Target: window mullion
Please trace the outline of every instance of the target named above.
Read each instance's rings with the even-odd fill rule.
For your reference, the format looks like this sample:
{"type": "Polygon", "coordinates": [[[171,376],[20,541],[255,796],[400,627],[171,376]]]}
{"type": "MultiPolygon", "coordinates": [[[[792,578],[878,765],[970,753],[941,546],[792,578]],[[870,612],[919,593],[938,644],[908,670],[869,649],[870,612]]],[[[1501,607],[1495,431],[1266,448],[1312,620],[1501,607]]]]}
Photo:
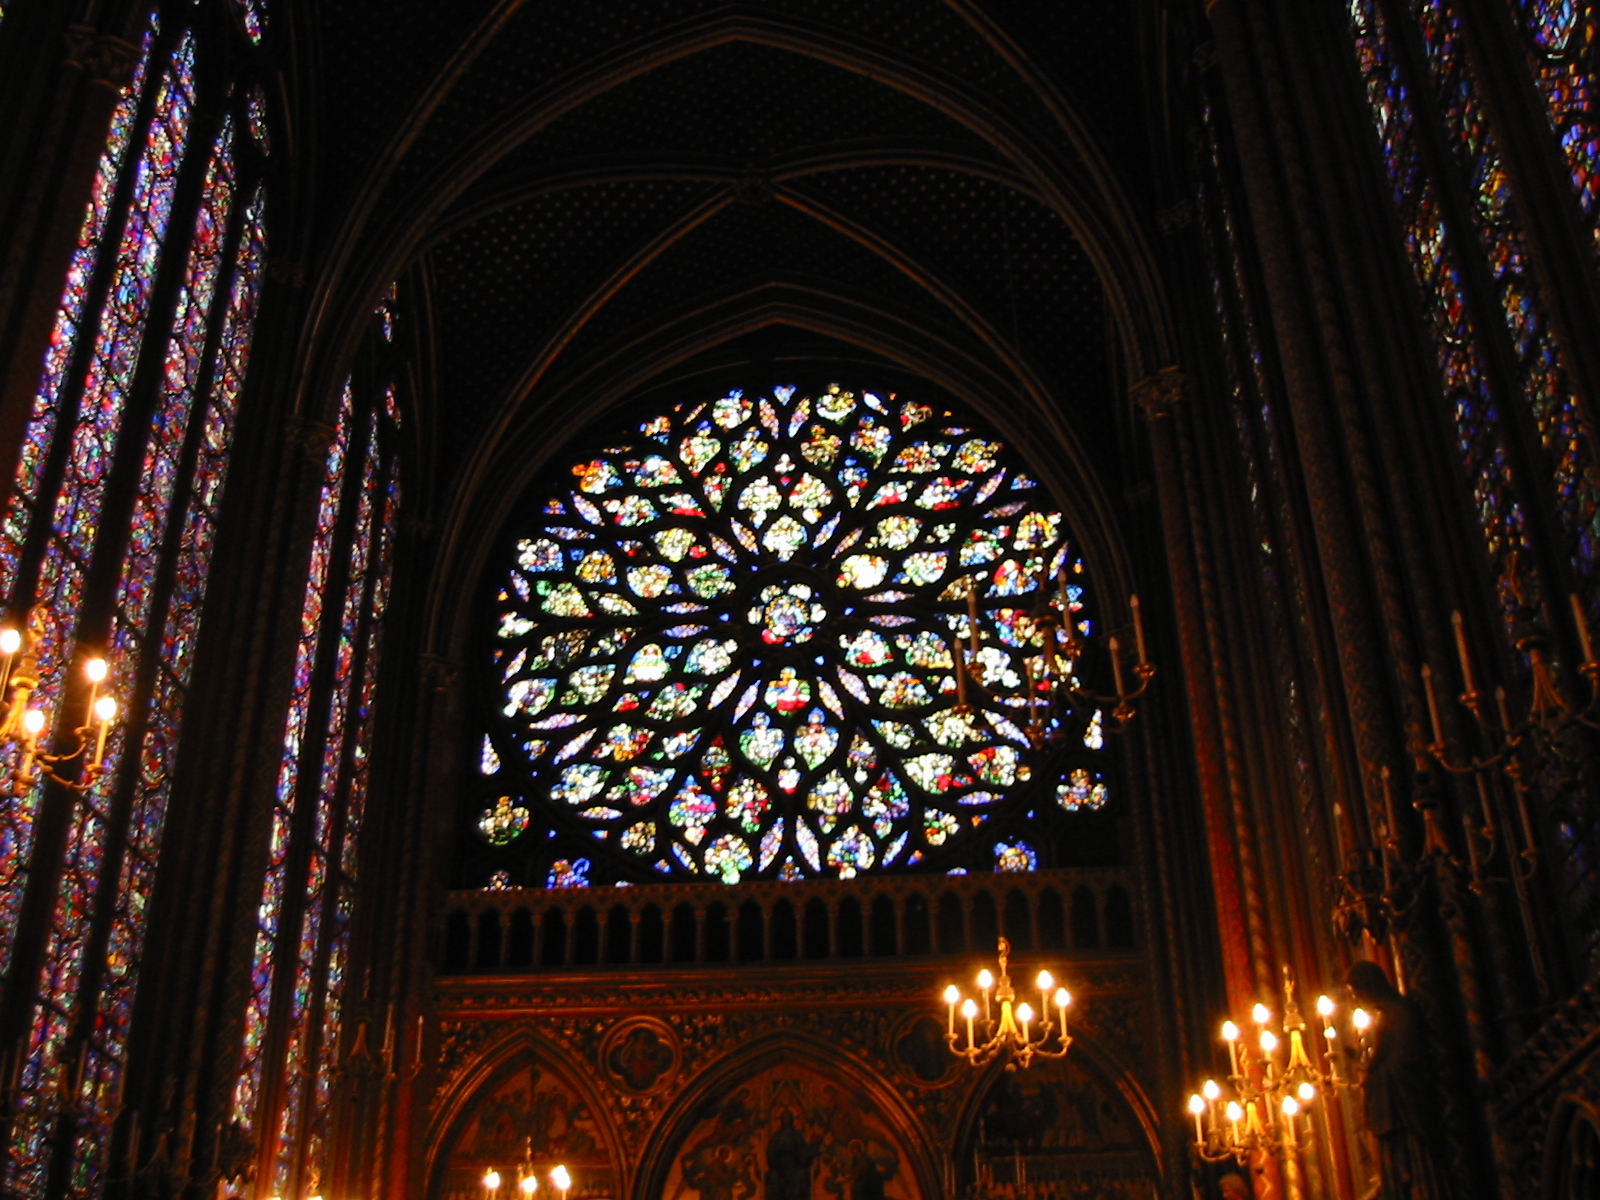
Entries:
{"type": "Polygon", "coordinates": [[[351,886],[346,877],[350,867],[343,854],[350,817],[350,803],[357,770],[356,755],[362,736],[359,706],[379,617],[374,608],[383,542],[388,535],[383,516],[387,480],[384,459],[375,436],[367,456],[374,469],[370,472],[364,528],[355,532],[369,540],[358,610],[360,614],[348,676],[349,688],[337,777],[331,799],[332,816],[326,846],[326,877],[315,962],[308,985],[313,1001],[307,1017],[308,1044],[303,1058],[307,1065],[307,1094],[301,1097],[302,1114],[293,1145],[287,1150],[292,1164],[288,1194],[307,1194],[311,1182],[319,1182],[324,1163],[311,1161],[314,1126],[320,1113],[316,1095],[331,1067],[337,1030],[329,1027],[324,1016],[331,1000],[338,1004],[344,998],[330,996],[329,968],[338,932],[335,919],[345,892],[351,886]],[[317,1173],[308,1181],[307,1170],[317,1173]]]}
{"type": "MultiPolygon", "coordinates": [[[[211,402],[216,358],[227,321],[229,301],[239,271],[238,250],[245,228],[250,199],[247,185],[236,179],[224,238],[219,253],[222,266],[211,300],[205,337],[200,350],[200,366],[175,472],[176,486],[166,505],[164,529],[145,627],[137,637],[138,667],[125,693],[129,700],[120,720],[119,748],[106,819],[104,856],[97,873],[88,935],[85,941],[72,1043],[63,1049],[63,1059],[74,1062],[89,1052],[94,1031],[102,1025],[101,1001],[106,949],[115,912],[123,898],[117,884],[123,869],[135,793],[139,784],[151,701],[163,663],[162,643],[186,512],[195,481],[194,472],[211,402]]],[[[63,1142],[56,1153],[72,1156],[74,1144],[63,1142]]]]}
{"type": "Polygon", "coordinates": [[[1422,168],[1433,184],[1441,208],[1446,237],[1469,314],[1470,331],[1485,362],[1488,388],[1498,413],[1501,446],[1511,465],[1510,477],[1516,497],[1531,513],[1522,549],[1533,551],[1533,572],[1523,562],[1521,573],[1530,598],[1547,590],[1560,595],[1571,589],[1572,570],[1551,544],[1552,533],[1563,528],[1548,488],[1530,481],[1547,479],[1549,472],[1536,470],[1532,456],[1540,436],[1527,417],[1519,385],[1520,373],[1473,219],[1465,188],[1435,102],[1435,96],[1409,0],[1376,0],[1391,31],[1391,43],[1409,94],[1419,100],[1413,107],[1422,168]]]}
{"type": "Polygon", "coordinates": [[[112,215],[101,235],[101,246],[81,308],[72,352],[62,372],[61,391],[55,399],[53,433],[26,523],[26,539],[21,548],[11,592],[6,598],[13,620],[21,620],[35,591],[55,501],[65,475],[66,464],[103,313],[118,266],[117,248],[130,217],[130,206],[138,179],[138,165],[156,113],[156,106],[173,51],[186,31],[182,25],[164,28],[153,40],[143,85],[124,158],[108,208],[112,215]]]}
{"type": "Polygon", "coordinates": [[[324,610],[318,631],[305,737],[298,754],[285,871],[285,896],[272,943],[273,984],[268,1009],[268,1030],[261,1052],[263,1060],[261,1092],[257,1100],[254,1132],[263,1169],[258,1176],[258,1188],[270,1187],[281,1149],[279,1140],[285,1095],[284,1057],[288,1050],[292,1019],[290,1000],[295,991],[299,947],[307,906],[304,886],[311,868],[318,796],[330,705],[335,689],[340,622],[327,619],[326,597],[341,597],[348,585],[350,556],[357,524],[364,462],[373,449],[363,438],[370,399],[362,394],[347,416],[353,444],[361,448],[358,459],[345,458],[339,485],[339,513],[330,547],[331,568],[323,584],[324,610]]]}
{"type": "Polygon", "coordinates": [[[1596,430],[1600,425],[1600,274],[1595,271],[1597,249],[1574,193],[1574,182],[1562,149],[1551,129],[1548,111],[1535,83],[1521,35],[1503,0],[1452,0],[1461,16],[1464,44],[1481,80],[1484,105],[1501,130],[1500,149],[1526,214],[1525,227],[1532,264],[1544,292],[1552,324],[1577,385],[1575,397],[1584,414],[1591,453],[1597,453],[1596,430]]]}

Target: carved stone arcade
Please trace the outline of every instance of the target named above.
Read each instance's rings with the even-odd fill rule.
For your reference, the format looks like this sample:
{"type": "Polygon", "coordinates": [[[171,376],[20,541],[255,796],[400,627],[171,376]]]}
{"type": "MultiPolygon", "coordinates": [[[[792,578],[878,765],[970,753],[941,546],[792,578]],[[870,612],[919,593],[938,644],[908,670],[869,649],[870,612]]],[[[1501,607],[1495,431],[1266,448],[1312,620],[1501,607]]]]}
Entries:
{"type": "Polygon", "coordinates": [[[784,1200],[929,1200],[945,1196],[1039,1200],[1144,1200],[1159,1193],[1162,1163],[1153,1079],[1149,972],[1119,871],[1055,871],[1020,877],[901,879],[818,883],[454,893],[448,906],[436,985],[437,1066],[426,1137],[427,1195],[438,1200],[476,1200],[489,1167],[511,1180],[528,1155],[536,1169],[564,1161],[574,1173],[573,1200],[736,1200],[764,1195],[784,1200]],[[1024,1072],[965,1068],[943,1046],[938,994],[942,984],[977,962],[985,939],[998,927],[1018,944],[1018,962],[1048,958],[1065,966],[1077,997],[1073,1051],[1064,1061],[1024,1072]]]}

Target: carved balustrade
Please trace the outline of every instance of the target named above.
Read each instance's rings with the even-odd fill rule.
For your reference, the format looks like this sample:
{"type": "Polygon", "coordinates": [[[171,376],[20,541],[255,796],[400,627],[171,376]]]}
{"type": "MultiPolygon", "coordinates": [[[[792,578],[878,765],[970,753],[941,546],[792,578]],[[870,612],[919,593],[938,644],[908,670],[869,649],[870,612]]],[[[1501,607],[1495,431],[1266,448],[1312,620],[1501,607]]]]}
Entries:
{"type": "Polygon", "coordinates": [[[540,972],[648,965],[690,966],[728,963],[927,958],[992,954],[998,936],[1007,936],[1017,950],[1102,956],[1136,951],[1142,926],[1130,873],[1119,869],[1095,868],[961,876],[883,877],[857,880],[757,881],[730,887],[713,883],[543,889],[472,890],[449,893],[437,934],[434,961],[441,975],[540,972]]]}

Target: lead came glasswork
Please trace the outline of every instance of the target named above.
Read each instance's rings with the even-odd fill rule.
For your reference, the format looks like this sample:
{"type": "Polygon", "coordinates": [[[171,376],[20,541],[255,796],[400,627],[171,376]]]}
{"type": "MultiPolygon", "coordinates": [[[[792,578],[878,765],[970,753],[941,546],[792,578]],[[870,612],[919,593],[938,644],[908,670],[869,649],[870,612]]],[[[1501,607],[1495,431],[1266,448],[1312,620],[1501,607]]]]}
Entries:
{"type": "MultiPolygon", "coordinates": [[[[166,356],[162,402],[147,442],[118,589],[111,658],[113,684],[120,711],[127,712],[133,708],[133,690],[147,634],[151,604],[184,443],[195,400],[205,336],[222,267],[222,243],[235,190],[231,118],[224,125],[210,160],[166,356]]],[[[46,949],[46,969],[40,999],[54,998],[42,1008],[48,1015],[39,1027],[40,1053],[45,1060],[57,1059],[72,1022],[84,965],[84,954],[108,831],[104,794],[110,790],[104,783],[96,801],[82,807],[68,833],[61,887],[46,949]]],[[[125,749],[126,729],[120,725],[107,742],[106,777],[113,780],[125,749]]],[[[96,1053],[97,1066],[107,1066],[96,1053]]]]}
{"type": "MultiPolygon", "coordinates": [[[[0,532],[0,579],[9,595],[17,584],[16,571],[24,544],[32,536],[52,537],[53,529],[34,529],[42,472],[57,429],[66,367],[80,335],[88,289],[113,218],[109,207],[133,136],[133,124],[155,31],[153,18],[136,75],[114,111],[109,139],[95,179],[91,201],[68,276],[32,417],[25,433],[13,495],[0,532]]],[[[20,796],[0,796],[0,974],[8,966],[33,839],[33,822],[40,792],[32,788],[20,796]]],[[[192,44],[186,37],[161,77],[157,118],[134,169],[148,179],[168,168],[175,174],[170,133],[175,126],[186,131],[192,71],[192,44]]],[[[140,214],[167,193],[148,184],[137,189],[123,232],[119,256],[111,267],[116,273],[116,287],[131,288],[134,299],[140,298],[139,253],[147,253],[145,280],[159,258],[160,240],[140,214]]],[[[141,324],[117,323],[110,299],[99,320],[130,345],[118,347],[121,356],[136,352],[141,324]]],[[[62,630],[51,630],[53,652],[46,666],[51,668],[45,702],[53,696],[60,665],[62,630]]],[[[68,570],[60,598],[70,606],[63,610],[68,617],[76,616],[80,574],[68,570]]],[[[102,420],[120,418],[120,393],[112,393],[102,420]]]]}
{"type": "Polygon", "coordinates": [[[1400,215],[1408,257],[1423,297],[1444,391],[1456,428],[1459,448],[1471,485],[1482,534],[1495,574],[1508,633],[1515,619],[1513,568],[1517,565],[1526,600],[1536,606],[1543,593],[1542,583],[1530,563],[1526,513],[1512,486],[1506,448],[1497,427],[1499,417],[1462,284],[1458,238],[1445,224],[1436,185],[1425,170],[1417,144],[1416,115],[1396,62],[1390,33],[1374,0],[1348,0],[1351,25],[1371,113],[1383,150],[1392,197],[1400,215]]]}
{"type": "Polygon", "coordinates": [[[1600,101],[1600,23],[1592,5],[1571,0],[1505,0],[1521,34],[1525,55],[1552,131],[1558,141],[1584,225],[1595,244],[1596,255],[1600,258],[1600,123],[1597,119],[1597,105],[1600,101]]]}
{"type": "MultiPolygon", "coordinates": [[[[969,638],[967,590],[976,588],[981,652],[993,678],[1022,680],[1027,659],[1038,673],[1043,650],[1016,614],[1064,571],[1081,606],[1084,568],[1063,537],[1061,514],[1045,511],[1005,449],[923,405],[832,387],[812,399],[783,386],[756,397],[739,391],[644,422],[636,437],[572,468],[573,488],[545,499],[502,578],[495,653],[503,719],[490,732],[500,783],[550,804],[595,836],[598,854],[671,875],[703,875],[729,883],[752,876],[849,876],[960,848],[1038,769],[1019,703],[975,697],[971,716],[956,718],[953,640],[969,638]],[[524,749],[558,727],[562,746],[549,767],[524,749]]],[[[482,814],[484,836],[508,837],[506,820],[491,808],[482,814]]],[[[1031,869],[1037,859],[1012,848],[995,869],[1031,869]]]]}
{"type": "Polygon", "coordinates": [[[1532,416],[1552,483],[1557,511],[1564,526],[1567,553],[1592,607],[1599,604],[1593,578],[1600,564],[1600,476],[1584,432],[1562,352],[1552,332],[1543,297],[1529,259],[1520,200],[1502,162],[1498,135],[1484,110],[1476,79],[1466,63],[1455,5],[1448,0],[1417,0],[1413,7],[1432,84],[1460,174],[1474,201],[1468,210],[1513,349],[1521,399],[1532,416]]]}

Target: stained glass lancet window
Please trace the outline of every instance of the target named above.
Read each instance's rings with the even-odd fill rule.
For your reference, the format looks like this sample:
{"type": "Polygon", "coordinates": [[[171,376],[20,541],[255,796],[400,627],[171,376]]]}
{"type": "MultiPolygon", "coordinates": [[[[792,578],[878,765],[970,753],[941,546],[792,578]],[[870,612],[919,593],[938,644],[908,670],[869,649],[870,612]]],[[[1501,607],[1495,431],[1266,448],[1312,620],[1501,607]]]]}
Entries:
{"type": "Polygon", "coordinates": [[[1515,608],[1513,570],[1519,562],[1525,598],[1537,605],[1541,583],[1529,565],[1529,532],[1525,506],[1515,493],[1503,429],[1498,425],[1496,400],[1480,342],[1481,331],[1465,292],[1461,255],[1465,249],[1461,232],[1447,225],[1437,182],[1430,173],[1419,149],[1418,114],[1401,68],[1391,31],[1376,0],[1350,0],[1349,9],[1366,96],[1381,144],[1392,198],[1400,214],[1407,256],[1422,297],[1447,403],[1452,414],[1483,537],[1494,569],[1509,629],[1515,608]]]}
{"type": "MultiPolygon", "coordinates": [[[[1410,0],[1401,8],[1381,0],[1348,0],[1358,59],[1412,267],[1422,292],[1460,448],[1474,482],[1475,504],[1504,599],[1510,600],[1512,552],[1532,551],[1519,563],[1524,599],[1535,608],[1554,589],[1532,563],[1541,550],[1552,571],[1566,571],[1592,613],[1600,610],[1600,473],[1566,371],[1565,355],[1549,321],[1522,224],[1517,186],[1501,159],[1501,139],[1480,96],[1482,82],[1472,73],[1454,0],[1410,0]],[[1428,156],[1427,145],[1443,145],[1444,152],[1428,156]],[[1518,479],[1517,460],[1529,465],[1518,479]]],[[[1589,850],[1600,827],[1600,814],[1582,793],[1568,790],[1549,799],[1558,840],[1551,858],[1561,864],[1575,930],[1600,955],[1600,878],[1589,850]]],[[[1577,6],[1531,2],[1512,10],[1531,22],[1529,36],[1581,50],[1594,36],[1588,15],[1578,38],[1577,6]]],[[[1551,117],[1560,129],[1575,178],[1586,175],[1588,116],[1564,107],[1551,117]]],[[[1587,61],[1578,53],[1559,71],[1538,80],[1547,97],[1584,95],[1587,61]]]]}
{"type": "MultiPolygon", "coordinates": [[[[106,748],[103,774],[81,795],[41,783],[0,801],[0,956],[8,1012],[25,1014],[27,1026],[2,1035],[20,1054],[2,1065],[18,1092],[2,1176],[5,1190],[35,1195],[49,1174],[65,1172],[71,1196],[95,1194],[103,1183],[144,943],[144,916],[158,866],[167,800],[233,434],[263,278],[267,233],[261,154],[238,137],[245,120],[243,97],[220,71],[210,74],[221,122],[213,140],[195,144],[198,63],[235,54],[222,33],[206,34],[151,15],[138,68],[114,110],[0,529],[0,579],[13,622],[30,612],[40,684],[34,699],[52,727],[69,724],[73,663],[94,649],[106,656],[120,717],[106,748]],[[45,923],[24,927],[16,918],[29,896],[45,923]]],[[[263,101],[254,117],[264,131],[268,115],[263,101]]]]}
{"type": "Polygon", "coordinates": [[[1523,47],[1551,129],[1558,142],[1583,219],[1600,257],[1600,115],[1596,109],[1600,96],[1600,10],[1587,0],[1506,0],[1522,37],[1523,47]]]}
{"type": "MultiPolygon", "coordinates": [[[[480,837],[497,847],[527,836],[531,809],[587,839],[527,883],[580,886],[604,860],[609,877],[703,876],[731,883],[750,877],[840,876],[916,865],[1032,870],[1039,856],[1024,836],[1006,836],[1030,803],[1075,811],[1102,805],[1107,791],[1098,773],[1055,792],[1032,777],[1042,764],[1026,733],[1026,678],[1042,678],[1042,648],[1025,615],[1042,587],[1062,588],[1087,631],[1083,564],[1040,486],[996,439],[920,402],[829,388],[810,396],[781,386],[761,395],[733,391],[707,404],[683,405],[640,426],[637,435],[572,467],[573,480],[527,519],[498,592],[493,658],[500,708],[478,764],[496,796],[476,820],[480,837]],[[972,639],[996,694],[972,694],[970,712],[960,711],[952,644],[972,639]]],[[[1084,740],[1097,748],[1103,739],[1097,722],[1084,740]]]]}
{"type": "Polygon", "coordinates": [[[1555,510],[1563,528],[1557,535],[1591,604],[1600,606],[1593,579],[1600,566],[1600,474],[1586,438],[1562,351],[1552,331],[1542,289],[1530,262],[1520,198],[1501,158],[1500,136],[1488,116],[1462,43],[1460,23],[1453,0],[1416,0],[1413,7],[1432,93],[1448,137],[1455,169],[1472,202],[1466,206],[1471,230],[1487,268],[1488,301],[1498,312],[1509,338],[1514,388],[1532,419],[1546,473],[1551,478],[1555,510]]]}
{"type": "MultiPolygon", "coordinates": [[[[356,848],[364,817],[373,709],[399,499],[399,462],[394,444],[399,413],[392,386],[376,390],[353,381],[346,385],[323,470],[270,832],[268,858],[260,901],[243,1042],[243,1061],[234,1096],[235,1120],[255,1138],[275,1195],[315,1192],[323,1168],[348,951],[350,917],[358,862],[356,848]]],[[[392,296],[374,323],[374,338],[389,342],[393,328],[392,296]]]]}

